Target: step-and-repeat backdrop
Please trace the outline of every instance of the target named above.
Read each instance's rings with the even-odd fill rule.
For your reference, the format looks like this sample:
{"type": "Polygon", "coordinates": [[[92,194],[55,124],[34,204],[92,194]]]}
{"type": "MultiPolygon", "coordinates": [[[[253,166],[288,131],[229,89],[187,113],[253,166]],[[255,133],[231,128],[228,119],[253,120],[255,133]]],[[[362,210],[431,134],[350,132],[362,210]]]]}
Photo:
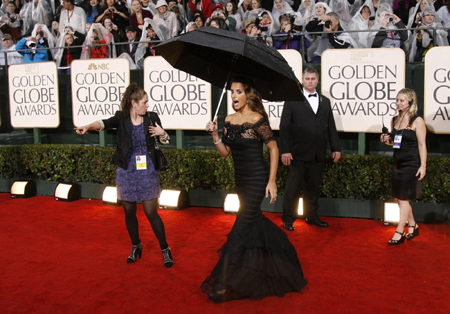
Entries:
{"type": "MultiPolygon", "coordinates": [[[[394,48],[381,49],[342,49],[326,50],[322,55],[321,78],[321,93],[330,99],[338,131],[347,132],[380,133],[383,123],[388,126],[392,118],[397,114],[395,102],[398,91],[405,87],[405,56],[403,50],[394,48]]],[[[175,69],[161,57],[147,57],[144,62],[144,88],[149,97],[149,110],[159,113],[165,129],[196,130],[203,130],[206,123],[212,119],[211,84],[187,73],[175,69]]],[[[110,117],[118,110],[126,88],[130,83],[130,67],[127,59],[93,59],[91,60],[74,60],[71,70],[73,125],[79,126],[110,117]]],[[[57,68],[54,62],[13,64],[8,68],[9,88],[9,101],[11,125],[15,128],[58,128],[60,121],[57,68]]],[[[424,118],[430,131],[437,133],[450,133],[450,58],[450,47],[434,47],[427,53],[425,61],[424,94],[424,118]]],[[[271,102],[263,100],[273,130],[278,130],[284,102],[271,102]]],[[[279,50],[291,67],[297,77],[301,82],[302,64],[301,55],[295,50],[279,50]]],[[[233,112],[228,92],[227,108],[229,113],[233,112]]]]}

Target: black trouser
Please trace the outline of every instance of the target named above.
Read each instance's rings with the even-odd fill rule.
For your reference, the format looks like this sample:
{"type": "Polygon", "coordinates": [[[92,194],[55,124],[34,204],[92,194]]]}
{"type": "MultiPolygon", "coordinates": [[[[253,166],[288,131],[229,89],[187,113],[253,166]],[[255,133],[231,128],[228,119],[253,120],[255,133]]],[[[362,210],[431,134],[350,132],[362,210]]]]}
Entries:
{"type": "Polygon", "coordinates": [[[303,199],[304,217],[310,220],[313,220],[319,217],[317,212],[318,210],[318,202],[320,190],[320,186],[322,174],[325,162],[323,161],[318,161],[304,162],[296,159],[294,155],[294,160],[291,160],[291,163],[289,167],[289,174],[283,199],[283,212],[282,221],[286,223],[293,223],[298,217],[297,208],[298,210],[298,201],[303,192],[303,199]]]}
{"type": "MultiPolygon", "coordinates": [[[[168,247],[166,240],[164,224],[157,211],[157,199],[152,200],[144,201],[142,202],[144,209],[144,211],[150,223],[154,233],[158,240],[162,250],[168,247]]],[[[138,227],[138,221],[136,216],[136,212],[137,208],[135,202],[122,201],[125,213],[125,218],[127,229],[131,239],[133,245],[138,245],[140,242],[138,227]]]]}

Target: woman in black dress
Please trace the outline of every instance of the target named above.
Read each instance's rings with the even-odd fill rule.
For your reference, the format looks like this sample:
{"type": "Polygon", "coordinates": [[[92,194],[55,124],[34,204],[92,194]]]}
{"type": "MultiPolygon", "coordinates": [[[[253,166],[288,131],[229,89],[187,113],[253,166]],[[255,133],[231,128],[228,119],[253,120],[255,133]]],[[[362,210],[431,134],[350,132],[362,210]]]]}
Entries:
{"type": "Polygon", "coordinates": [[[400,208],[400,220],[394,235],[388,244],[393,245],[397,245],[404,242],[404,239],[410,240],[419,235],[419,229],[413,215],[409,199],[417,199],[421,198],[421,181],[424,177],[426,173],[427,150],[426,145],[426,125],[422,118],[417,116],[417,97],[415,92],[411,89],[406,88],[399,91],[396,100],[397,109],[399,114],[393,118],[391,126],[392,130],[392,134],[382,134],[379,140],[388,145],[393,145],[394,151],[394,162],[392,178],[392,194],[400,208]],[[404,228],[407,221],[408,223],[408,232],[405,236],[404,228]]]}
{"type": "Polygon", "coordinates": [[[133,263],[137,261],[137,256],[141,258],[143,247],[139,235],[136,213],[136,201],[142,201],[144,211],[159,242],[164,257],[164,266],[168,268],[172,266],[174,262],[166,238],[164,225],[157,211],[159,193],[160,193],[159,175],[154,166],[155,162],[155,140],[159,140],[161,144],[168,145],[170,139],[168,135],[162,128],[158,114],[153,112],[147,112],[148,106],[148,96],[145,91],[133,82],[127,87],[121,102],[122,111],[117,111],[114,116],[108,119],[97,121],[85,126],[75,128],[77,134],[85,134],[90,130],[117,129],[117,148],[113,157],[113,163],[118,165],[116,176],[117,191],[118,197],[124,208],[126,225],[132,244],[131,254],[127,259],[127,263],[133,263]]]}
{"type": "Polygon", "coordinates": [[[219,253],[219,260],[208,278],[202,283],[202,290],[212,301],[221,302],[244,298],[260,298],[271,295],[284,296],[287,292],[299,291],[307,284],[295,249],[284,232],[261,213],[261,201],[270,194],[272,204],[277,199],[276,175],[279,153],[259,92],[253,86],[249,79],[242,77],[235,77],[231,86],[231,96],[235,113],[226,117],[223,139],[219,137],[217,123],[208,122],[206,129],[210,133],[219,152],[224,158],[232,154],[234,165],[236,189],[240,200],[240,208],[234,225],[219,253]],[[270,150],[270,172],[263,156],[263,142],[270,150]]]}

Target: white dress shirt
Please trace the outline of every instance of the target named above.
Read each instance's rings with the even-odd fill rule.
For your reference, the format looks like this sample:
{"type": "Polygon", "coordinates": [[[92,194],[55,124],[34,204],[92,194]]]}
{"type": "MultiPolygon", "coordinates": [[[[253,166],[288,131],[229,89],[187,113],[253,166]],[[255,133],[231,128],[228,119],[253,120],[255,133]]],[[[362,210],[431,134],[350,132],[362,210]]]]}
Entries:
{"type": "Polygon", "coordinates": [[[315,114],[317,114],[319,103],[319,96],[316,90],[313,94],[312,92],[311,94],[305,90],[303,92],[311,107],[315,114]],[[315,98],[314,96],[308,97],[311,95],[315,95],[315,98]]]}

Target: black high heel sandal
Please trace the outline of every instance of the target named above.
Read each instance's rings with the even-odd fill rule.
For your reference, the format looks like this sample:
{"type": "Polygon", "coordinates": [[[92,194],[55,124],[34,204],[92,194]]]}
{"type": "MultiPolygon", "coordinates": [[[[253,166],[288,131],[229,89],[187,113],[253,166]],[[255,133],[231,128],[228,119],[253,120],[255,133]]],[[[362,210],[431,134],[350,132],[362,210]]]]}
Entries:
{"type": "Polygon", "coordinates": [[[168,248],[162,250],[162,252],[164,260],[164,266],[167,268],[169,268],[173,266],[174,262],[173,258],[171,254],[171,250],[170,247],[166,247],[168,248]]]}
{"type": "Polygon", "coordinates": [[[132,245],[132,248],[130,256],[127,259],[127,263],[134,263],[138,260],[137,259],[138,254],[140,259],[142,255],[143,246],[140,242],[138,245],[132,245]]]}
{"type": "Polygon", "coordinates": [[[388,244],[391,245],[397,245],[403,243],[404,243],[405,237],[405,232],[402,233],[398,231],[395,231],[395,233],[397,233],[401,235],[401,238],[398,240],[396,240],[392,239],[388,241],[388,244]]]}
{"type": "Polygon", "coordinates": [[[409,232],[409,228],[414,228],[414,229],[413,233],[408,233],[406,236],[407,241],[408,240],[412,240],[415,237],[419,236],[419,226],[418,228],[417,223],[416,221],[414,226],[409,226],[408,224],[408,232],[409,232]]]}

